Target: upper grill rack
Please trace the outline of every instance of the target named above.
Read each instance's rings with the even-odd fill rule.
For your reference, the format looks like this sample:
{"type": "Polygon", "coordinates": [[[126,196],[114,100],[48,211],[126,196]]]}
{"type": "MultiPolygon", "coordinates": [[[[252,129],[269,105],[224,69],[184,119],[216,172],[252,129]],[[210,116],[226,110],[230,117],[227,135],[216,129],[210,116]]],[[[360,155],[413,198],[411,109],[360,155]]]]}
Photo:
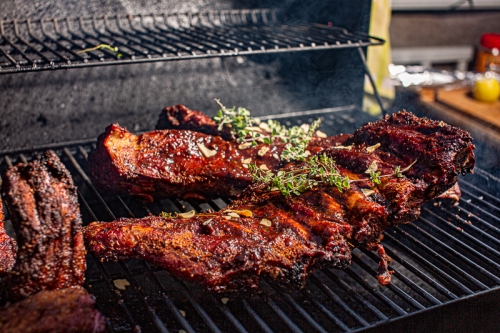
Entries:
{"type": "Polygon", "coordinates": [[[279,18],[280,14],[278,9],[209,11],[196,13],[173,14],[124,15],[54,19],[45,18],[38,21],[33,21],[29,19],[0,21],[0,74],[95,66],[150,62],[269,53],[355,47],[383,44],[384,40],[361,33],[349,32],[344,29],[319,24],[299,25],[292,25],[281,24],[279,18]],[[106,47],[96,48],[100,45],[107,45],[106,47]]]}
{"type": "MultiPolygon", "coordinates": [[[[388,287],[381,287],[375,278],[378,259],[373,253],[358,249],[354,251],[353,264],[345,270],[324,269],[313,274],[302,291],[290,291],[266,280],[262,281],[262,293],[258,295],[216,295],[206,292],[199,286],[179,280],[145,262],[137,260],[114,263],[102,263],[89,255],[85,287],[97,297],[98,308],[106,315],[110,332],[256,332],[356,332],[421,311],[499,288],[500,284],[500,202],[483,182],[498,186],[498,180],[478,167],[475,175],[461,180],[462,197],[458,206],[452,206],[445,202],[435,201],[424,206],[421,217],[413,223],[387,230],[383,243],[389,256],[393,259],[390,269],[394,270],[393,281],[388,287]],[[127,279],[131,285],[124,290],[119,290],[113,282],[118,279],[127,279]]],[[[130,197],[101,195],[93,186],[86,173],[87,157],[93,143],[62,146],[55,150],[70,171],[77,186],[84,225],[96,220],[109,221],[119,217],[140,217],[165,211],[201,211],[210,208],[217,210],[225,206],[226,202],[220,199],[198,205],[180,200],[159,200],[151,204],[143,204],[130,197]]],[[[328,114],[321,114],[326,130],[341,126],[348,131],[365,121],[356,109],[328,114]]],[[[42,152],[38,151],[0,154],[0,171],[13,164],[29,160],[42,152]]],[[[302,116],[281,120],[293,125],[312,120],[302,116]]]]}

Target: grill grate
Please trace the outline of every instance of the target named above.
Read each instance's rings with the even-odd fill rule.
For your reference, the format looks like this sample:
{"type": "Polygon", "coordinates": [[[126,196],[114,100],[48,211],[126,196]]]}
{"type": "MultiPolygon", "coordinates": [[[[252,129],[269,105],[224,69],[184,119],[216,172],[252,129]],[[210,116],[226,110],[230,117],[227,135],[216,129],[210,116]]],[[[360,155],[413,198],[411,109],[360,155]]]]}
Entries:
{"type": "Polygon", "coordinates": [[[354,47],[382,44],[383,40],[361,33],[349,32],[344,29],[317,24],[301,25],[285,25],[278,19],[279,11],[275,9],[210,11],[197,13],[179,14],[121,15],[84,18],[44,19],[33,21],[29,19],[0,21],[0,74],[81,67],[164,61],[229,56],[354,47]],[[117,47],[118,53],[110,48],[100,48],[89,51],[101,44],[117,47]]]}
{"type": "MultiPolygon", "coordinates": [[[[485,179],[493,186],[498,186],[498,180],[478,167],[474,176],[461,179],[462,197],[458,206],[453,207],[445,202],[436,201],[425,204],[420,218],[411,224],[387,230],[383,243],[389,256],[393,259],[389,268],[394,270],[393,281],[388,287],[379,286],[375,277],[378,258],[374,253],[358,249],[354,251],[353,264],[345,270],[326,269],[313,273],[303,291],[288,290],[267,280],[261,282],[262,293],[255,295],[216,295],[206,292],[198,285],[178,280],[166,272],[139,260],[102,263],[88,254],[88,268],[86,276],[86,288],[97,297],[98,307],[107,318],[109,330],[115,332],[285,332],[350,332],[359,331],[457,300],[495,289],[500,285],[500,202],[484,184],[485,179]],[[113,282],[118,279],[127,279],[131,285],[124,290],[118,289],[113,282]]],[[[110,221],[120,216],[139,217],[166,211],[201,211],[210,208],[217,210],[225,206],[227,200],[218,199],[199,205],[180,200],[170,199],[158,200],[150,204],[144,204],[132,198],[99,194],[86,174],[87,156],[94,143],[61,144],[53,147],[69,169],[77,186],[84,225],[95,220],[110,221]]],[[[347,110],[319,114],[331,135],[335,128],[349,131],[372,118],[352,108],[347,110]]],[[[0,153],[2,169],[21,161],[30,160],[43,150],[39,149],[0,153]]],[[[307,121],[315,115],[307,112],[300,115],[289,115],[281,120],[292,125],[307,121]]]]}

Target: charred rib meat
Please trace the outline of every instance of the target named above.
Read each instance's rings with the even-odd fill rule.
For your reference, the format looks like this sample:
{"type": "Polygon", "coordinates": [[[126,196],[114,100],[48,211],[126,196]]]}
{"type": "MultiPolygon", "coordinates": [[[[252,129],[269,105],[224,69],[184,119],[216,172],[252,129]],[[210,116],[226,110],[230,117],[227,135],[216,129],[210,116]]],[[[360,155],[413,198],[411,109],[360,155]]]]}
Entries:
{"type": "Polygon", "coordinates": [[[11,273],[6,280],[7,300],[18,300],[42,290],[53,290],[83,285],[86,266],[85,259],[85,251],[81,228],[82,224],[79,209],[76,190],[69,173],[55,153],[51,151],[46,151],[39,160],[35,160],[28,163],[21,163],[7,170],[3,179],[3,197],[9,209],[19,245],[16,263],[11,273]]]}
{"type": "MultiPolygon", "coordinates": [[[[418,118],[409,113],[401,112],[385,119],[362,127],[347,141],[354,146],[350,149],[325,149],[323,153],[335,160],[340,173],[352,180],[349,189],[340,190],[335,186],[320,184],[298,196],[283,197],[278,191],[270,191],[266,184],[257,184],[247,189],[240,198],[218,213],[200,214],[188,219],[152,217],[137,219],[122,219],[108,223],[92,223],[84,229],[84,237],[90,251],[98,257],[106,260],[125,259],[135,257],[147,260],[170,271],[174,275],[204,284],[209,290],[219,292],[236,289],[257,288],[259,276],[268,276],[278,281],[302,286],[307,276],[313,269],[324,266],[343,268],[350,263],[352,247],[361,245],[374,250],[387,227],[412,221],[419,216],[422,204],[446,191],[456,183],[458,174],[472,171],[475,163],[472,140],[468,133],[439,122],[418,118]],[[367,179],[366,172],[373,164],[382,175],[394,175],[381,178],[379,184],[367,179]],[[403,174],[395,175],[398,166],[410,166],[403,174]]],[[[381,283],[389,283],[385,254],[379,249],[382,259],[380,278],[381,283]]],[[[304,169],[304,163],[286,167],[285,171],[304,169]]]]}
{"type": "MultiPolygon", "coordinates": [[[[248,170],[248,163],[252,162],[272,170],[279,168],[282,164],[278,157],[284,149],[284,144],[276,142],[271,145],[262,144],[242,150],[236,141],[227,141],[220,137],[187,130],[158,130],[137,136],[115,124],[107,127],[105,132],[99,136],[96,149],[89,154],[89,173],[95,186],[100,190],[107,193],[128,194],[137,196],[147,201],[152,201],[154,197],[176,197],[205,200],[222,196],[235,197],[251,184],[252,178],[248,170]]],[[[313,154],[326,148],[341,144],[349,135],[311,140],[307,149],[313,154]]]]}
{"type": "Polygon", "coordinates": [[[179,104],[175,106],[165,107],[160,114],[156,127],[157,130],[166,129],[190,130],[214,136],[220,136],[226,140],[233,140],[234,138],[228,127],[224,127],[222,131],[219,131],[217,123],[211,118],[199,111],[189,109],[183,105],[179,104]]]}
{"type": "MultiPolygon", "coordinates": [[[[234,197],[251,183],[251,176],[247,168],[248,161],[275,171],[284,165],[274,157],[283,151],[283,145],[276,141],[271,145],[261,145],[247,149],[241,150],[235,141],[227,141],[220,138],[184,130],[160,130],[136,136],[117,125],[110,125],[99,138],[96,149],[89,156],[89,172],[96,187],[104,192],[135,195],[149,201],[156,197],[176,197],[205,200],[220,196],[234,197]],[[268,150],[260,157],[263,147],[268,150]]],[[[178,106],[164,108],[158,127],[189,128],[200,132],[209,127],[208,132],[219,134],[216,130],[213,120],[197,111],[192,111],[178,104],[178,106]]],[[[341,145],[348,146],[354,142],[351,134],[325,138],[313,138],[307,148],[312,154],[316,154],[324,149],[341,145]]],[[[392,138],[386,138],[388,145],[392,138]]],[[[372,133],[378,128],[371,128],[372,133]]],[[[378,138],[375,134],[374,141],[378,138]]]]}
{"type": "Polygon", "coordinates": [[[0,197],[0,276],[10,271],[15,263],[15,259],[17,250],[17,245],[14,239],[9,236],[6,232],[4,228],[4,217],[3,212],[2,201],[0,197]]]}
{"type": "Polygon", "coordinates": [[[64,333],[68,332],[89,333],[94,333],[105,332],[106,329],[104,317],[94,308],[95,301],[93,297],[86,292],[83,288],[77,287],[51,291],[42,291],[21,301],[4,308],[0,308],[0,331],[3,333],[64,333]]]}

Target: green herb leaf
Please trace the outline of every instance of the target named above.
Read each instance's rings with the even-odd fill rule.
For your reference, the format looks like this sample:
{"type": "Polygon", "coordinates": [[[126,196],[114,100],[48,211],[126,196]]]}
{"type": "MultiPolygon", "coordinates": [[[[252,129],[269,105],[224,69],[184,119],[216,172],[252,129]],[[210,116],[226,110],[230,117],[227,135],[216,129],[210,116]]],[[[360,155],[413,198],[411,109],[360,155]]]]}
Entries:
{"type": "Polygon", "coordinates": [[[318,119],[310,125],[303,127],[308,129],[306,133],[303,128],[296,126],[289,128],[285,127],[275,120],[270,120],[266,123],[262,123],[259,119],[252,118],[249,111],[243,108],[236,109],[235,107],[228,109],[216,98],[217,103],[221,108],[213,119],[218,125],[219,131],[226,127],[231,128],[231,133],[236,136],[238,142],[243,143],[249,143],[249,146],[255,147],[261,142],[265,144],[272,144],[275,139],[279,139],[286,144],[285,148],[279,158],[286,161],[296,160],[305,161],[310,153],[306,151],[307,146],[313,135],[319,126],[321,121],[318,119]]]}

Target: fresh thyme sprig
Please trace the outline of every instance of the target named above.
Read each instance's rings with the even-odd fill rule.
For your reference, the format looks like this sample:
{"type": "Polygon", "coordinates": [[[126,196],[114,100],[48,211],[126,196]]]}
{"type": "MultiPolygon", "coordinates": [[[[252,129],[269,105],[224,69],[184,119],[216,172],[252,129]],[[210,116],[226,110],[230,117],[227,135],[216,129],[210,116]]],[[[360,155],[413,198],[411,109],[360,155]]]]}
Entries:
{"type": "Polygon", "coordinates": [[[262,122],[257,118],[250,117],[250,112],[246,109],[241,107],[237,108],[233,107],[228,109],[217,98],[216,101],[220,108],[217,114],[213,119],[218,125],[219,132],[226,126],[231,129],[231,133],[237,137],[238,142],[241,142],[240,149],[248,148],[251,146],[255,146],[259,143],[271,144],[277,138],[287,145],[279,158],[286,161],[295,160],[305,161],[309,154],[306,149],[309,142],[320,124],[320,119],[314,121],[311,125],[303,127],[296,126],[289,128],[274,120],[269,120],[267,122],[262,122]]]}
{"type": "Polygon", "coordinates": [[[252,174],[254,182],[269,184],[267,189],[271,191],[279,191],[285,196],[290,196],[291,194],[298,195],[320,184],[328,184],[331,186],[336,186],[340,192],[350,187],[350,181],[348,176],[342,176],[337,167],[334,160],[324,154],[312,156],[307,162],[304,168],[287,171],[280,170],[275,174],[261,170],[254,164],[249,164],[249,169],[252,174]]]}
{"type": "Polygon", "coordinates": [[[400,165],[396,167],[393,173],[384,175],[377,171],[377,165],[374,161],[367,170],[370,178],[350,180],[348,176],[343,176],[337,167],[336,162],[325,154],[311,156],[303,168],[288,171],[280,170],[275,174],[270,171],[263,170],[254,164],[249,164],[249,170],[253,176],[253,181],[257,183],[268,184],[267,191],[280,191],[283,196],[298,195],[312,188],[321,184],[327,184],[331,186],[336,186],[339,192],[350,188],[350,184],[354,182],[371,181],[375,184],[381,184],[381,178],[393,177],[401,178],[404,172],[408,171],[416,162],[416,160],[402,170],[400,165]]]}

